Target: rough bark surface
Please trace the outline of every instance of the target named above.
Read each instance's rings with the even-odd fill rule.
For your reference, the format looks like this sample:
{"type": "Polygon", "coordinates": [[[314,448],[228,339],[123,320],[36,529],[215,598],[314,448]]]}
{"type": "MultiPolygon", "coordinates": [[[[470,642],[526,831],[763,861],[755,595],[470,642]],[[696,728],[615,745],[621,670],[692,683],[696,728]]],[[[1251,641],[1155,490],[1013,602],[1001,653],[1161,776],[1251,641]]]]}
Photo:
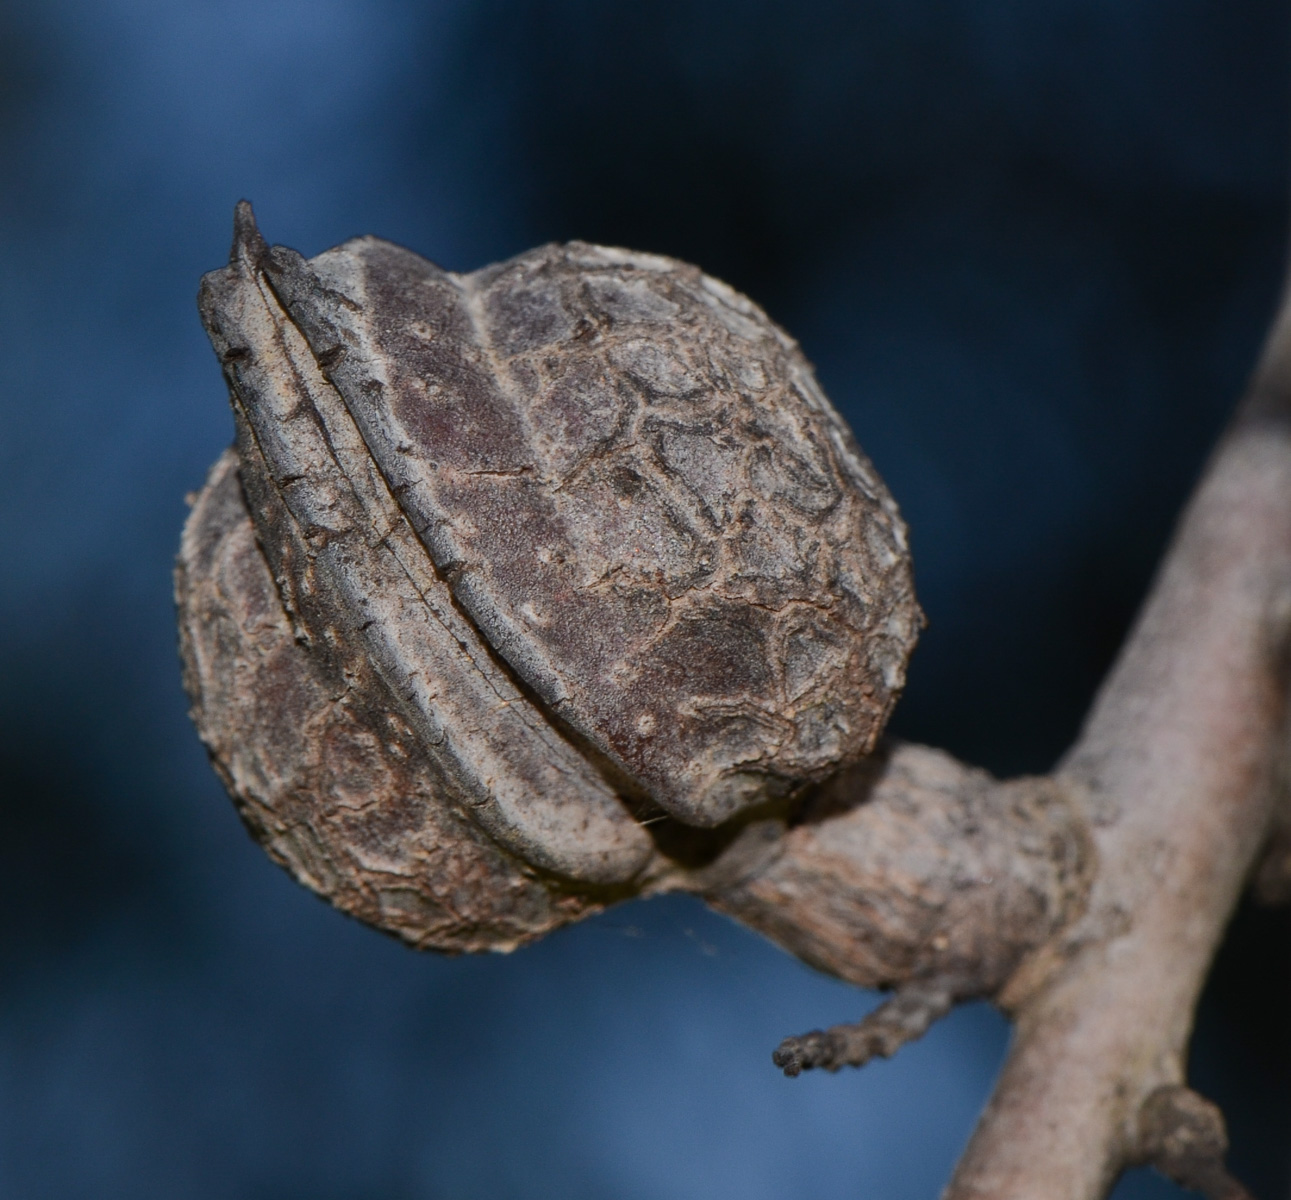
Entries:
{"type": "Polygon", "coordinates": [[[891,1054],[966,997],[988,996],[1016,1020],[1015,1040],[991,1101],[946,1193],[946,1200],[1098,1200],[1127,1166],[1146,1162],[1215,1200],[1246,1195],[1225,1170],[1223,1116],[1187,1087],[1184,1064],[1197,994],[1241,889],[1256,874],[1265,896],[1291,895],[1291,812],[1285,784],[1291,624],[1291,316],[1280,317],[1248,397],[1188,507],[1144,609],[1077,742],[1050,776],[1002,781],[931,748],[874,741],[899,689],[917,622],[899,517],[790,342],[750,304],[682,263],[585,246],[549,247],[462,279],[370,238],[311,260],[264,246],[244,209],[229,269],[209,276],[201,304],[233,391],[239,450],[217,464],[187,526],[176,579],[186,676],[198,725],[248,823],[278,861],[345,910],[425,947],[508,948],[626,896],[689,890],[823,971],[894,995],[864,1021],[786,1039],[774,1059],[790,1075],[891,1054]]]}
{"type": "MultiPolygon", "coordinates": [[[[1056,773],[1089,815],[1099,862],[1084,914],[1052,943],[1042,969],[1004,994],[1016,1010],[1017,1032],[997,1089],[947,1194],[952,1199],[1034,1197],[1091,1200],[1104,1194],[1127,1163],[1156,1159],[1169,1141],[1158,1132],[1144,1142],[1143,1108],[1161,1087],[1181,1087],[1194,1007],[1214,951],[1273,821],[1286,744],[1287,656],[1291,619],[1291,323],[1284,307],[1248,400],[1220,447],[1186,513],[1151,595],[1079,738],[1056,773]]],[[[1210,1194],[1233,1192],[1215,1161],[1210,1194]]]]}

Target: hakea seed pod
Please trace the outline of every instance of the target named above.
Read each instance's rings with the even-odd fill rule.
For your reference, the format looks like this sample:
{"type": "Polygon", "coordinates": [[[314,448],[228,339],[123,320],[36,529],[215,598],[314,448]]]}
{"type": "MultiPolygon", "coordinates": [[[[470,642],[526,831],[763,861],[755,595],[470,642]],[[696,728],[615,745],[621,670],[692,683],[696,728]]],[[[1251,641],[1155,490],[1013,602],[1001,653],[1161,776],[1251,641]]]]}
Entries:
{"type": "Polygon", "coordinates": [[[186,526],[176,577],[185,675],[199,731],[249,826],[278,862],[341,908],[420,945],[451,949],[509,948],[635,889],[668,867],[667,829],[735,829],[753,815],[790,808],[802,791],[870,752],[900,691],[920,623],[904,529],[893,500],[820,389],[797,345],[745,297],[681,261],[586,244],[550,245],[462,276],[385,241],[361,237],[311,259],[262,241],[246,203],[238,206],[230,265],[204,277],[198,305],[230,386],[237,445],[215,465],[186,526]]]}

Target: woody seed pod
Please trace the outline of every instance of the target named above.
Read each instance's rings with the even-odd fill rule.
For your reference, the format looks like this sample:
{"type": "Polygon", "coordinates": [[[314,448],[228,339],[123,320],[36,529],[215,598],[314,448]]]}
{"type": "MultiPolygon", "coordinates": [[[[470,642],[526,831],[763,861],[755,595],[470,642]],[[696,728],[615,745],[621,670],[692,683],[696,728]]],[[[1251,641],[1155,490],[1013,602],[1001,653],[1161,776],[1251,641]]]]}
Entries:
{"type": "Polygon", "coordinates": [[[793,797],[870,751],[899,693],[919,623],[903,526],[893,501],[820,389],[798,347],[751,302],[692,267],[670,259],[579,243],[550,245],[462,277],[373,237],[348,242],[311,260],[264,242],[240,204],[230,264],[203,279],[199,308],[230,385],[237,447],[217,463],[187,525],[176,576],[183,652],[196,723],[243,815],[273,856],[340,907],[417,943],[455,950],[513,946],[636,886],[660,864],[656,823],[725,828],[793,797]]]}

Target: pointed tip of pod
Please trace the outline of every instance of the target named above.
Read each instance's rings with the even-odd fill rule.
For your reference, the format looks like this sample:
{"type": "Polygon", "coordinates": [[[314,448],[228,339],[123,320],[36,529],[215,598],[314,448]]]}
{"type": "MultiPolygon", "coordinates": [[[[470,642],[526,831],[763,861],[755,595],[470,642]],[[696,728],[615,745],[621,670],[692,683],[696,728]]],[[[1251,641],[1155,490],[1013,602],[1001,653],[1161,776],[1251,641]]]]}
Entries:
{"type": "Polygon", "coordinates": [[[244,199],[236,204],[234,212],[233,237],[229,260],[231,266],[241,262],[251,264],[257,263],[267,252],[268,246],[258,229],[251,203],[244,199]]]}

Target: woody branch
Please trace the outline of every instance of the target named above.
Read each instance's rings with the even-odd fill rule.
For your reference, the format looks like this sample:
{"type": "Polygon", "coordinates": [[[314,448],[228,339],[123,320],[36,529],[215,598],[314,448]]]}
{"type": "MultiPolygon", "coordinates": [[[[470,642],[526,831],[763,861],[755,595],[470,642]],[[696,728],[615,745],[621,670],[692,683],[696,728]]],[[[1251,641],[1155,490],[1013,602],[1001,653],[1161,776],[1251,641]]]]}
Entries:
{"type": "Polygon", "coordinates": [[[1221,1166],[1226,1141],[1219,1111],[1186,1088],[1185,1059],[1195,1004],[1223,930],[1273,828],[1286,731],[1288,637],[1291,632],[1291,313],[1284,305],[1246,398],[1188,506],[1147,601],[1075,744],[1049,777],[1000,782],[925,747],[897,746],[837,781],[791,827],[751,828],[712,867],[660,885],[692,890],[808,961],[860,985],[895,989],[895,998],[861,1024],[787,1040],[776,1059],[788,1071],[863,1062],[918,1035],[956,999],[988,995],[1015,1019],[1014,1042],[993,1096],[946,1194],[947,1200],[1093,1200],[1106,1194],[1124,1167],[1147,1162],[1213,1198],[1245,1195],[1221,1166]]]}

